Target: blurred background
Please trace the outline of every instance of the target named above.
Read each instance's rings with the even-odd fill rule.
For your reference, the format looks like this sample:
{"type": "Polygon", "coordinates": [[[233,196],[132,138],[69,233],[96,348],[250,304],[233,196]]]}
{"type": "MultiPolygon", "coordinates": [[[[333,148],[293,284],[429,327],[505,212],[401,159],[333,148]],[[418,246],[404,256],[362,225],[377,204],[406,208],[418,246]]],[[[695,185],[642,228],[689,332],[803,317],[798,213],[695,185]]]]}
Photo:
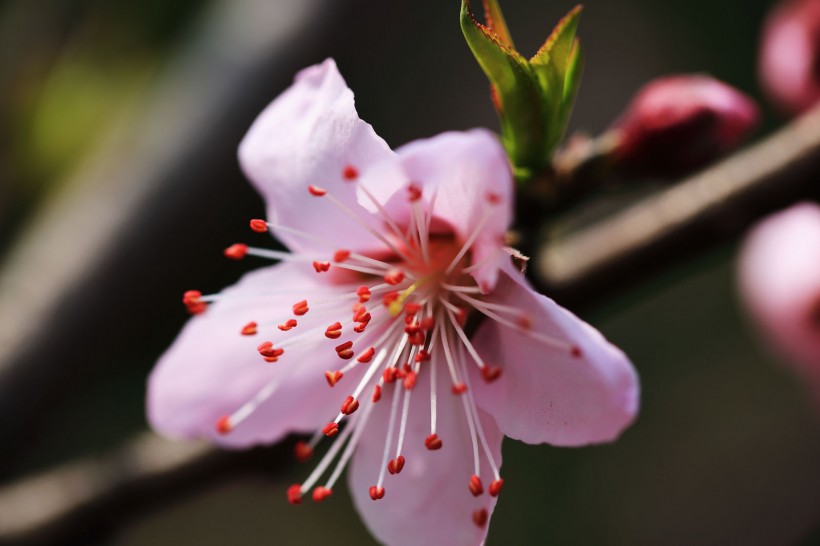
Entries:
{"type": "MultiPolygon", "coordinates": [[[[288,84],[298,69],[333,56],[355,94],[358,112],[392,146],[450,129],[497,127],[486,80],[460,35],[457,1],[369,2],[362,0],[196,0],[127,2],[108,0],[7,0],[0,3],[0,340],[0,500],[18,484],[54,467],[82,461],[104,477],[115,471],[105,455],[146,430],[143,402],[146,375],[188,317],[179,299],[184,289],[218,290],[258,263],[224,261],[221,250],[247,236],[247,219],[263,215],[262,204],[238,171],[235,148],[256,114],[288,84]]],[[[641,418],[616,444],[580,450],[504,442],[505,489],[489,530],[488,544],[669,545],[820,545],[820,421],[805,388],[762,346],[735,297],[736,240],[719,243],[594,300],[575,294],[563,301],[628,353],[641,374],[643,392],[641,418]]],[[[154,545],[374,543],[342,490],[326,503],[295,508],[287,504],[284,490],[307,472],[290,458],[290,444],[237,457],[201,455],[199,445],[190,448],[201,470],[131,489],[106,508],[93,504],[53,528],[0,539],[8,543],[154,545]]],[[[580,31],[588,61],[571,128],[597,133],[609,126],[643,82],[670,73],[707,72],[758,98],[765,114],[758,137],[785,122],[766,107],[755,80],[759,33],[771,0],[607,0],[586,0],[580,31]]],[[[533,53],[573,2],[504,0],[503,7],[520,52],[533,53]]],[[[26,500],[34,511],[47,510],[57,493],[45,486],[26,500]]],[[[643,186],[608,197],[620,203],[646,191],[643,186]]],[[[0,529],[14,528],[11,512],[0,510],[0,529]]]]}

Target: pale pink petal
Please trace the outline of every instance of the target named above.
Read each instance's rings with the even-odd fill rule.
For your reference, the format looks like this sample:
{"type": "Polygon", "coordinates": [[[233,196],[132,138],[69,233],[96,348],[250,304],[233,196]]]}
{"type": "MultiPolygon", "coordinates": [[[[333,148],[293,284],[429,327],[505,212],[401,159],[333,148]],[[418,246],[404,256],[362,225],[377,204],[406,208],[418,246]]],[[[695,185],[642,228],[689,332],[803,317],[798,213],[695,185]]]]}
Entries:
{"type": "Polygon", "coordinates": [[[501,376],[489,385],[476,378],[473,382],[478,403],[493,416],[505,435],[529,443],[547,443],[563,446],[575,446],[615,440],[635,418],[639,404],[639,386],[637,374],[626,356],[593,328],[548,298],[535,292],[512,266],[506,266],[493,293],[484,299],[490,302],[514,307],[529,317],[532,331],[571,344],[580,350],[578,357],[565,348],[557,348],[530,336],[517,327],[510,327],[492,320],[485,320],[475,335],[475,346],[482,357],[503,370],[501,376]]]}
{"type": "MultiPolygon", "coordinates": [[[[333,60],[329,59],[321,64],[304,69],[296,76],[294,84],[270,104],[257,118],[240,145],[239,160],[245,173],[265,199],[269,221],[301,230],[335,244],[362,251],[383,249],[384,245],[326,200],[309,195],[308,185],[325,188],[367,222],[378,224],[356,201],[356,181],[345,179],[345,170],[349,165],[360,173],[373,163],[391,158],[394,154],[368,123],[359,119],[354,104],[353,94],[339,73],[333,60]]],[[[328,249],[312,240],[278,230],[275,234],[292,250],[328,249]]]]}
{"type": "MultiPolygon", "coordinates": [[[[235,285],[222,292],[223,300],[211,305],[205,313],[192,318],[155,367],[148,381],[147,404],[148,419],[155,430],[172,437],[205,438],[226,446],[241,447],[262,443],[273,443],[290,431],[312,431],[334,417],[346,393],[331,391],[324,377],[324,371],[338,369],[343,363],[332,350],[338,342],[317,336],[318,341],[290,349],[275,363],[266,363],[255,348],[262,342],[268,340],[278,341],[285,338],[275,325],[293,317],[291,305],[302,299],[322,298],[339,293],[342,288],[326,282],[320,285],[316,274],[308,264],[283,264],[250,272],[235,285]],[[234,412],[271,381],[285,383],[254,414],[228,434],[218,435],[214,425],[220,417],[234,412]],[[259,334],[244,337],[239,331],[251,320],[259,323],[259,334]]],[[[295,335],[312,326],[323,326],[328,317],[314,319],[310,312],[298,319],[299,325],[289,333],[295,335]]]]}
{"type": "MultiPolygon", "coordinates": [[[[381,465],[390,409],[391,396],[384,397],[374,409],[361,443],[354,456],[349,474],[349,484],[356,507],[373,535],[381,542],[393,546],[439,545],[458,546],[476,546],[484,540],[489,522],[483,527],[476,526],[472,519],[473,511],[485,508],[490,516],[497,500],[486,493],[492,478],[486,458],[481,456],[481,477],[486,491],[476,499],[469,491],[468,484],[473,471],[473,450],[462,402],[445,389],[440,389],[438,397],[438,422],[437,433],[443,442],[443,447],[436,451],[426,450],[424,440],[430,433],[430,409],[429,382],[423,381],[414,389],[407,429],[407,435],[402,453],[406,459],[406,465],[400,474],[386,476],[385,497],[374,502],[369,495],[369,487],[376,484],[381,465]]],[[[502,435],[491,418],[482,412],[483,426],[496,463],[500,465],[502,435]]],[[[395,456],[395,446],[390,457],[395,456]]]]}
{"type": "MultiPolygon", "coordinates": [[[[475,237],[471,250],[472,263],[480,265],[473,274],[480,286],[488,290],[494,285],[502,258],[504,233],[511,223],[514,194],[512,174],[506,154],[496,136],[487,130],[476,129],[466,132],[447,132],[428,139],[414,141],[397,150],[398,158],[378,165],[366,173],[361,183],[387,210],[392,218],[403,227],[408,225],[412,214],[408,188],[412,185],[422,190],[420,202],[424,211],[433,213],[432,232],[455,233],[460,243],[468,242],[475,237]]],[[[374,212],[376,208],[364,192],[360,192],[360,202],[374,212]]]]}
{"type": "Polygon", "coordinates": [[[820,390],[820,206],[813,203],[803,203],[767,218],[753,230],[744,244],[740,261],[740,279],[742,294],[747,305],[764,334],[795,367],[820,390]]]}

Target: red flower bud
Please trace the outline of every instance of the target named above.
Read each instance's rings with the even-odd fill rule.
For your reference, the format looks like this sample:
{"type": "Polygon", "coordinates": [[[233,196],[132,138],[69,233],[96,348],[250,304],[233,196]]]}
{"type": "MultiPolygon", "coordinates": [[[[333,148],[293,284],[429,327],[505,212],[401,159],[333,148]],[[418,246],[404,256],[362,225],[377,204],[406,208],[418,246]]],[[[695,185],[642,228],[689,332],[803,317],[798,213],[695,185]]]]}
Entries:
{"type": "Polygon", "coordinates": [[[820,36],[820,0],[792,0],[783,2],[770,13],[764,25],[759,62],[759,76],[763,87],[772,100],[787,113],[796,114],[806,110],[820,100],[820,36]]]}
{"type": "Polygon", "coordinates": [[[649,83],[640,90],[626,111],[614,125],[619,141],[613,153],[613,158],[617,166],[635,174],[654,175],[675,175],[703,166],[735,147],[750,131],[757,122],[758,110],[752,99],[720,81],[704,75],[680,75],[659,79],[649,83]]]}

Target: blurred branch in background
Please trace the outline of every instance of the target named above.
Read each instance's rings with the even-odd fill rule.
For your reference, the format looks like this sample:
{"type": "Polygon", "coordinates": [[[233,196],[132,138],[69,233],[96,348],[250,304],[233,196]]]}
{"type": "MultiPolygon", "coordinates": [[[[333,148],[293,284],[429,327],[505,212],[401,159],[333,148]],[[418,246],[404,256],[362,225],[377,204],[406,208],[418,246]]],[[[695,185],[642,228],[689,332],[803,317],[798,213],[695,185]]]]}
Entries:
{"type": "MultiPolygon", "coordinates": [[[[580,302],[588,302],[610,294],[631,280],[644,277],[669,265],[672,257],[713,244],[716,239],[736,234],[756,218],[790,201],[817,195],[816,176],[820,169],[820,110],[814,110],[765,140],[688,179],[578,233],[557,246],[545,245],[538,255],[538,272],[548,282],[580,302]]],[[[167,442],[144,434],[111,455],[49,472],[0,489],[0,538],[17,543],[82,535],[112,505],[148,509],[168,491],[182,492],[217,469],[249,469],[247,456],[234,453],[215,454],[211,449],[167,442]],[[44,490],[60,492],[52,504],[31,503],[26,500],[51,497],[39,494],[44,490]],[[151,487],[139,487],[146,479],[151,479],[151,487]]],[[[256,451],[262,454],[282,454],[281,448],[256,451]]]]}
{"type": "Polygon", "coordinates": [[[590,226],[553,240],[548,235],[538,244],[535,254],[536,276],[559,301],[583,304],[608,296],[719,242],[738,235],[759,217],[801,199],[820,197],[820,185],[816,182],[820,167],[820,108],[816,108],[762,141],[739,152],[705,170],[590,226]]]}
{"type": "MultiPolygon", "coordinates": [[[[212,3],[177,55],[171,59],[155,89],[121,119],[96,152],[46,204],[6,258],[0,277],[0,414],[15,416],[0,422],[0,458],[9,464],[45,415],[47,405],[58,403],[60,390],[69,390],[79,383],[91,360],[112,363],[128,352],[135,335],[124,322],[122,328],[99,339],[95,347],[77,346],[77,328],[92,328],[128,314],[145,324],[159,319],[156,310],[142,305],[148,293],[180,292],[172,277],[166,286],[160,286],[162,260],[170,260],[185,247],[185,228],[175,219],[179,210],[195,210],[223,182],[227,164],[235,171],[235,161],[215,152],[223,140],[237,141],[257,111],[271,97],[270,86],[283,85],[314,51],[304,37],[320,36],[337,9],[315,1],[230,0],[212,3]],[[83,353],[67,367],[63,358],[83,353]],[[135,269],[134,264],[150,259],[150,265],[135,269]]],[[[196,250],[185,258],[196,260],[196,250]]]]}

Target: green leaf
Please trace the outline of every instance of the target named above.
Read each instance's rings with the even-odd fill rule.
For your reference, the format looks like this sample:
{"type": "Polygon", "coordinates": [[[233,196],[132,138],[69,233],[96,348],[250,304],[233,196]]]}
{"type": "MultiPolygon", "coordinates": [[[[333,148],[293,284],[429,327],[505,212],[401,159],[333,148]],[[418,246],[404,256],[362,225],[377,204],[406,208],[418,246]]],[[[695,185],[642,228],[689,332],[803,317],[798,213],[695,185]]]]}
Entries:
{"type": "Polygon", "coordinates": [[[488,26],[508,48],[515,50],[513,41],[500,7],[497,0],[484,0],[484,11],[488,26]]]}
{"type": "Polygon", "coordinates": [[[544,151],[546,133],[543,121],[541,90],[536,76],[526,59],[513,49],[504,44],[503,40],[491,29],[478,22],[473,13],[469,0],[463,0],[460,19],[461,27],[467,42],[474,55],[493,86],[502,127],[502,140],[514,166],[530,169],[542,168],[546,163],[544,151]]]}
{"type": "Polygon", "coordinates": [[[552,64],[561,77],[565,74],[568,60],[575,37],[582,10],[582,5],[577,5],[558,23],[546,41],[530,61],[533,65],[541,65],[552,64]]]}
{"type": "Polygon", "coordinates": [[[584,66],[583,53],[580,42],[576,37],[568,59],[566,72],[564,80],[563,99],[561,109],[561,124],[565,128],[568,123],[570,117],[576,100],[580,84],[584,66]]]}

